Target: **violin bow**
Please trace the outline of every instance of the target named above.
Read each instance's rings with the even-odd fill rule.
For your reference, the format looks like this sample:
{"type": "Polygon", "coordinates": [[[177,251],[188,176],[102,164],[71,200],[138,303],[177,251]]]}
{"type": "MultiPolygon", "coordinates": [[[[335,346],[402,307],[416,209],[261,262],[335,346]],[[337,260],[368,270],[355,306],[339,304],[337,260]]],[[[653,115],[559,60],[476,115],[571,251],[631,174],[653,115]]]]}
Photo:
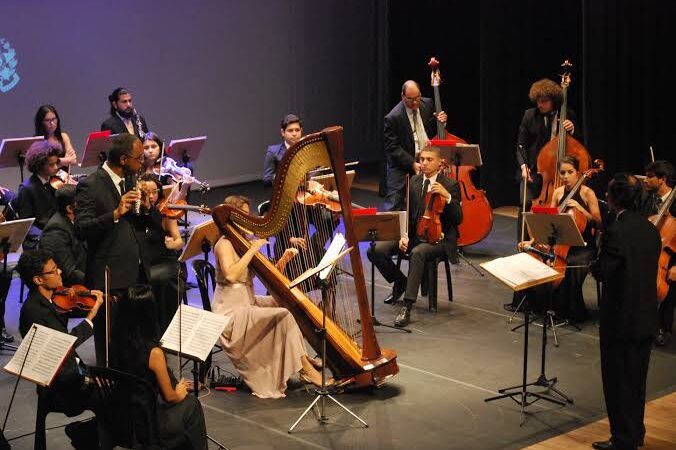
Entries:
{"type": "MultiPolygon", "coordinates": [[[[181,282],[180,278],[181,274],[181,267],[179,263],[178,267],[177,280],[177,285],[179,288],[177,291],[177,306],[179,313],[179,345],[178,352],[177,369],[177,373],[181,378],[181,369],[182,339],[182,311],[180,298],[181,288],[180,290],[181,282]]],[[[198,387],[194,387],[195,389],[198,387]]]]}
{"type": "Polygon", "coordinates": [[[165,149],[165,145],[163,141],[162,144],[160,158],[160,164],[159,173],[158,177],[160,178],[161,181],[163,164],[165,149]]]}

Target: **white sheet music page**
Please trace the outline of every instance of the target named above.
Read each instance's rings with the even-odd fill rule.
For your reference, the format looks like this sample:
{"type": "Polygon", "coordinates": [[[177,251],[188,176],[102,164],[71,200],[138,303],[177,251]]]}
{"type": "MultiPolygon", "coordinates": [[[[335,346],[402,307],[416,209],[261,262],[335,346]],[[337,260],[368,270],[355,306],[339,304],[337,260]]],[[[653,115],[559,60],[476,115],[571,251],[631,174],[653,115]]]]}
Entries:
{"type": "Polygon", "coordinates": [[[42,386],[50,386],[63,362],[77,340],[75,336],[52,329],[45,326],[34,324],[22,341],[18,349],[8,364],[4,366],[4,370],[18,376],[25,358],[26,361],[21,377],[42,386]],[[30,344],[30,349],[27,356],[25,355],[30,344]]]}
{"type": "Polygon", "coordinates": [[[513,288],[518,290],[518,288],[527,284],[538,281],[560,276],[559,272],[526,253],[519,253],[505,257],[498,258],[480,265],[487,270],[487,271],[513,288]]]}
{"type": "Polygon", "coordinates": [[[183,355],[205,361],[219,337],[226,327],[230,319],[229,317],[187,305],[181,304],[181,309],[177,311],[161,340],[163,348],[175,352],[179,352],[179,335],[181,343],[180,351],[183,355]],[[179,330],[179,324],[182,325],[179,330]]]}

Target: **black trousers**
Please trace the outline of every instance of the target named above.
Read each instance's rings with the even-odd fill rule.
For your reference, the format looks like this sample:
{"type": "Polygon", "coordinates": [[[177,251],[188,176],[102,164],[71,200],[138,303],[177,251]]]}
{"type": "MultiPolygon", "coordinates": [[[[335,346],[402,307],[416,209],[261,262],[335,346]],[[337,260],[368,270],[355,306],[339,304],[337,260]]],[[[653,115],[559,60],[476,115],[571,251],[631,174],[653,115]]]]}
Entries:
{"type": "Polygon", "coordinates": [[[7,274],[0,272],[0,333],[5,327],[5,323],[4,318],[6,301],[10,286],[12,277],[11,272],[7,274]]]}
{"type": "Polygon", "coordinates": [[[386,194],[384,208],[388,211],[398,211],[406,209],[406,176],[408,172],[403,170],[398,167],[392,165],[388,162],[386,169],[386,194]]]}
{"type": "Polygon", "coordinates": [[[169,260],[170,259],[152,264],[150,272],[151,284],[157,307],[157,312],[158,324],[160,335],[162,335],[169,325],[178,308],[179,300],[179,283],[178,279],[179,269],[179,263],[177,259],[169,260]]]}
{"type": "Polygon", "coordinates": [[[600,338],[601,362],[603,386],[605,401],[610,424],[611,438],[617,449],[624,450],[629,449],[634,450],[641,444],[645,435],[645,428],[643,424],[646,395],[646,380],[653,341],[652,337],[644,339],[624,339],[605,336],[601,329],[600,338]]]}
{"type": "MultiPolygon", "coordinates": [[[[434,245],[426,243],[419,243],[413,247],[409,256],[409,268],[405,294],[404,299],[408,301],[415,302],[425,273],[426,262],[438,257],[442,257],[445,253],[443,246],[439,244],[434,245]]],[[[398,241],[376,242],[374,253],[369,247],[367,254],[368,259],[375,265],[383,276],[389,283],[393,283],[404,278],[403,274],[396,266],[391,258],[399,253],[398,241]]]]}
{"type": "Polygon", "coordinates": [[[672,283],[672,284],[666,297],[659,305],[659,327],[662,331],[667,332],[672,332],[673,323],[674,317],[674,309],[676,302],[676,283],[672,283]]]}
{"type": "MultiPolygon", "coordinates": [[[[526,212],[530,211],[533,199],[537,198],[540,193],[542,185],[541,179],[536,175],[534,175],[533,182],[527,183],[526,200],[526,212]]],[[[519,209],[517,223],[517,242],[521,242],[521,234],[523,218],[522,213],[523,209],[524,185],[523,180],[520,179],[519,209]]],[[[524,228],[524,239],[526,240],[530,239],[527,228],[524,228]]]]}

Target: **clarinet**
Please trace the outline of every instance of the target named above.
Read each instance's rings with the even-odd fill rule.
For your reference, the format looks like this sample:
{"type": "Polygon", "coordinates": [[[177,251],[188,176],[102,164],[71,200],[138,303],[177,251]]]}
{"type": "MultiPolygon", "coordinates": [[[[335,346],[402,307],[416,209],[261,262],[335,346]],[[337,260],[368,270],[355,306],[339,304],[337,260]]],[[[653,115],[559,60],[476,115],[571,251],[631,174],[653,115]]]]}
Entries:
{"type": "Polygon", "coordinates": [[[138,131],[139,137],[142,141],[143,140],[145,136],[145,132],[143,131],[142,124],[140,117],[135,108],[134,107],[133,111],[138,131]]]}

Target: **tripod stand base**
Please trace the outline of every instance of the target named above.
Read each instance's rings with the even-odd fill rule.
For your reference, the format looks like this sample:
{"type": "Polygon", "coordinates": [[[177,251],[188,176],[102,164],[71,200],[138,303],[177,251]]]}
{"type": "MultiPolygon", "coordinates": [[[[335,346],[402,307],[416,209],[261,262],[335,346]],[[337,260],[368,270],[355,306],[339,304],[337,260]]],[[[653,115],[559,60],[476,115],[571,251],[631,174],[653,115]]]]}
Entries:
{"type": "Polygon", "coordinates": [[[463,250],[462,252],[462,248],[458,248],[457,253],[458,256],[464,261],[481,276],[485,278],[485,274],[477,267],[465,256],[463,250]]]}
{"type": "Polygon", "coordinates": [[[287,433],[292,433],[295,428],[300,422],[318,402],[322,401],[319,414],[317,414],[317,420],[321,423],[328,423],[328,418],[325,414],[325,398],[329,399],[340,407],[346,412],[363,424],[365,428],[369,427],[366,422],[338,401],[332,396],[331,396],[327,390],[317,390],[317,395],[311,403],[289,429],[287,433]]]}

